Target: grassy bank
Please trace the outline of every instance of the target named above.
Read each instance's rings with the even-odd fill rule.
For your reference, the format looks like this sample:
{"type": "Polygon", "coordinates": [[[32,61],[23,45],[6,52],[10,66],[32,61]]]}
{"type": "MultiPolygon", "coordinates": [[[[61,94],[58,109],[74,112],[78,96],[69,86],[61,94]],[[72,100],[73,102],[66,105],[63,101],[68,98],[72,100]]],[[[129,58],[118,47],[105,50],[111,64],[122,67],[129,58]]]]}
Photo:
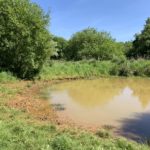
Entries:
{"type": "Polygon", "coordinates": [[[144,60],[133,60],[123,61],[119,60],[115,61],[80,61],[76,62],[56,61],[50,63],[50,64],[45,66],[38,77],[42,80],[60,79],[69,78],[89,78],[107,76],[133,76],[150,77],[150,61],[144,60]]]}
{"type": "MultiPolygon", "coordinates": [[[[150,77],[150,60],[144,60],[141,59],[137,60],[124,60],[104,61],[75,61],[77,62],[71,61],[52,61],[44,66],[39,75],[35,77],[36,81],[37,79],[44,80],[67,79],[86,78],[93,78],[102,77],[117,76],[134,77],[132,76],[145,77],[150,77]]],[[[13,82],[17,80],[19,80],[11,74],[12,73],[0,72],[0,82],[13,82]]]]}
{"type": "Polygon", "coordinates": [[[10,74],[5,72],[0,73],[0,138],[0,149],[5,150],[26,150],[24,149],[33,150],[99,150],[149,150],[149,147],[145,144],[139,144],[122,138],[116,137],[112,137],[108,130],[101,130],[95,133],[88,132],[80,129],[72,128],[62,128],[60,124],[50,119],[51,117],[51,106],[38,95],[37,93],[51,83],[43,82],[43,80],[61,79],[70,78],[90,78],[95,77],[115,75],[116,76],[120,75],[127,76],[150,76],[149,71],[150,61],[136,60],[138,61],[111,62],[109,61],[98,62],[92,61],[88,62],[84,61],[80,62],[69,62],[57,61],[45,66],[40,75],[41,81],[20,81],[14,77],[10,74]]]}
{"type": "Polygon", "coordinates": [[[60,125],[49,120],[41,117],[42,113],[46,108],[51,109],[51,106],[45,106],[45,109],[39,102],[43,103],[46,101],[41,100],[36,96],[35,89],[47,86],[43,82],[37,83],[29,82],[25,81],[25,82],[19,81],[21,82],[14,82],[8,85],[8,83],[1,83],[0,88],[0,131],[1,129],[0,136],[0,149],[5,150],[26,150],[24,149],[33,150],[92,150],[110,150],[108,149],[115,150],[148,150],[149,148],[148,146],[129,141],[122,138],[115,138],[111,136],[108,131],[101,130],[96,133],[92,133],[75,128],[62,128],[60,125]],[[38,118],[34,113],[36,107],[41,107],[38,111],[38,118]],[[20,99],[23,101],[21,106],[20,103],[20,99]],[[30,95],[30,91],[35,94],[30,95]],[[26,105],[27,103],[27,107],[20,107],[26,105]],[[14,104],[9,106],[9,103],[14,104]],[[33,101],[34,106],[31,105],[33,101]],[[33,114],[32,110],[34,110],[33,114]],[[23,96],[26,95],[27,97],[23,96]]]}
{"type": "Polygon", "coordinates": [[[71,130],[69,131],[60,131],[56,126],[48,124],[46,125],[41,125],[27,124],[26,122],[14,120],[10,122],[6,121],[1,121],[0,127],[1,131],[0,136],[1,137],[0,144],[2,150],[26,150],[24,149],[33,150],[85,150],[110,150],[108,149],[115,150],[146,150],[150,149],[146,146],[137,144],[133,142],[130,142],[124,139],[102,138],[90,133],[84,132],[83,131],[78,133],[75,131],[71,132],[71,130]]]}

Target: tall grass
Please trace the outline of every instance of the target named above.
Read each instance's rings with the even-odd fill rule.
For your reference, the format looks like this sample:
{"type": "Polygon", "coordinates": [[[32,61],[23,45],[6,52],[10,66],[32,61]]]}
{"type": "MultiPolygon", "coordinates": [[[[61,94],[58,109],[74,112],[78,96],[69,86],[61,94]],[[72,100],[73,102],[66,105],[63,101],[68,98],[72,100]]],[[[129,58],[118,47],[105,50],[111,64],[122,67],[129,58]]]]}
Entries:
{"type": "MultiPolygon", "coordinates": [[[[99,77],[118,76],[133,76],[150,77],[150,60],[144,60],[140,59],[138,60],[133,60],[113,61],[75,61],[77,62],[71,61],[53,61],[50,63],[45,65],[40,73],[37,78],[44,80],[64,79],[69,78],[90,78],[99,77]]],[[[0,72],[0,83],[13,82],[17,80],[18,79],[11,74],[12,73],[6,72],[0,72]]]]}
{"type": "Polygon", "coordinates": [[[109,61],[98,62],[94,61],[89,62],[89,61],[70,62],[63,61],[54,61],[50,66],[46,65],[41,72],[39,77],[41,78],[39,79],[45,80],[69,78],[86,78],[102,76],[108,76],[109,74],[110,68],[112,67],[112,63],[109,61]]]}
{"type": "Polygon", "coordinates": [[[116,62],[110,61],[79,61],[75,62],[57,61],[52,62],[50,65],[45,65],[39,76],[40,79],[45,80],[59,79],[70,78],[89,78],[107,76],[145,76],[150,77],[150,61],[146,60],[125,60],[121,62],[120,61],[116,62]]]}
{"type": "Polygon", "coordinates": [[[150,77],[150,61],[148,60],[144,60],[140,59],[138,60],[127,60],[120,62],[121,63],[116,62],[114,68],[113,67],[110,74],[112,75],[121,76],[137,76],[146,77],[150,77]]]}

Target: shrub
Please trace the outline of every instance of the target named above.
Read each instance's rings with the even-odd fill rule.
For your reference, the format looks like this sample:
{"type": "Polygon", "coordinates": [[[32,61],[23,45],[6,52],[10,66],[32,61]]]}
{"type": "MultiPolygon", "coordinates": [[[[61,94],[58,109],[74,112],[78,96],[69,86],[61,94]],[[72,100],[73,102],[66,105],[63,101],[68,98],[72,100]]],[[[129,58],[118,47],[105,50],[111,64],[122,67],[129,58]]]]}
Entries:
{"type": "Polygon", "coordinates": [[[142,59],[138,59],[140,60],[131,60],[130,67],[131,65],[131,70],[133,71],[133,75],[138,76],[150,76],[149,71],[150,61],[142,59]]]}
{"type": "Polygon", "coordinates": [[[12,72],[21,78],[31,78],[40,71],[41,68],[47,57],[48,55],[49,57],[52,52],[52,47],[53,45],[51,41],[51,37],[47,29],[47,27],[49,20],[49,16],[48,14],[44,14],[43,10],[37,5],[34,3],[30,2],[30,0],[0,0],[0,68],[7,71],[7,70],[12,72]]]}
{"type": "Polygon", "coordinates": [[[118,72],[119,74],[117,75],[122,76],[131,76],[133,74],[131,69],[130,66],[130,62],[128,61],[126,61],[122,63],[118,66],[118,72]]]}

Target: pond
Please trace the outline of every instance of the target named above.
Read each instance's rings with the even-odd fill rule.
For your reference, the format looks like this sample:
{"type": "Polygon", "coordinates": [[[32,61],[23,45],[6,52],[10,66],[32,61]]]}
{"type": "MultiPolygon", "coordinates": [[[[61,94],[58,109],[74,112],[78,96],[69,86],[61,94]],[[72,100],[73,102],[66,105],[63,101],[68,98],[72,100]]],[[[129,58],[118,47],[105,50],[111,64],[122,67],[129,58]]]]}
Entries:
{"type": "Polygon", "coordinates": [[[63,111],[63,115],[70,119],[74,122],[81,125],[88,126],[97,126],[95,127],[110,126],[115,127],[115,133],[136,140],[143,140],[150,137],[150,79],[144,78],[100,78],[102,79],[90,80],[83,80],[71,81],[58,84],[51,87],[50,94],[50,100],[53,105],[60,109],[57,111],[63,111]]]}

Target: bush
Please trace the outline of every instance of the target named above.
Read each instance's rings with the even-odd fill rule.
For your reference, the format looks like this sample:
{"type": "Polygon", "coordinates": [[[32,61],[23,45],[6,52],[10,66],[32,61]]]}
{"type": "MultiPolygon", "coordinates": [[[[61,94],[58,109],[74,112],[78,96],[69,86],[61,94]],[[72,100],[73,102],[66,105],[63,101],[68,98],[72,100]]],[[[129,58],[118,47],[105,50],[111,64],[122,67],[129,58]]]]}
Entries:
{"type": "Polygon", "coordinates": [[[51,37],[47,29],[47,27],[49,20],[49,16],[48,14],[44,14],[43,10],[37,5],[35,3],[31,3],[30,0],[0,0],[0,68],[7,71],[10,71],[17,75],[18,77],[23,78],[31,78],[40,71],[41,68],[47,57],[48,55],[49,57],[52,52],[52,48],[51,37]]]}
{"type": "Polygon", "coordinates": [[[129,61],[125,59],[117,59],[119,60],[114,60],[111,62],[115,63],[115,64],[110,72],[111,75],[122,76],[130,76],[134,73],[133,72],[130,66],[130,61],[129,61]]]}
{"type": "Polygon", "coordinates": [[[133,74],[131,69],[130,66],[130,62],[128,61],[126,61],[121,64],[120,65],[118,68],[118,75],[121,76],[131,76],[133,74]]]}
{"type": "Polygon", "coordinates": [[[149,71],[150,61],[142,59],[138,59],[140,60],[131,60],[130,63],[131,61],[130,65],[133,72],[133,75],[138,76],[148,76],[149,77],[150,76],[149,71]]]}

